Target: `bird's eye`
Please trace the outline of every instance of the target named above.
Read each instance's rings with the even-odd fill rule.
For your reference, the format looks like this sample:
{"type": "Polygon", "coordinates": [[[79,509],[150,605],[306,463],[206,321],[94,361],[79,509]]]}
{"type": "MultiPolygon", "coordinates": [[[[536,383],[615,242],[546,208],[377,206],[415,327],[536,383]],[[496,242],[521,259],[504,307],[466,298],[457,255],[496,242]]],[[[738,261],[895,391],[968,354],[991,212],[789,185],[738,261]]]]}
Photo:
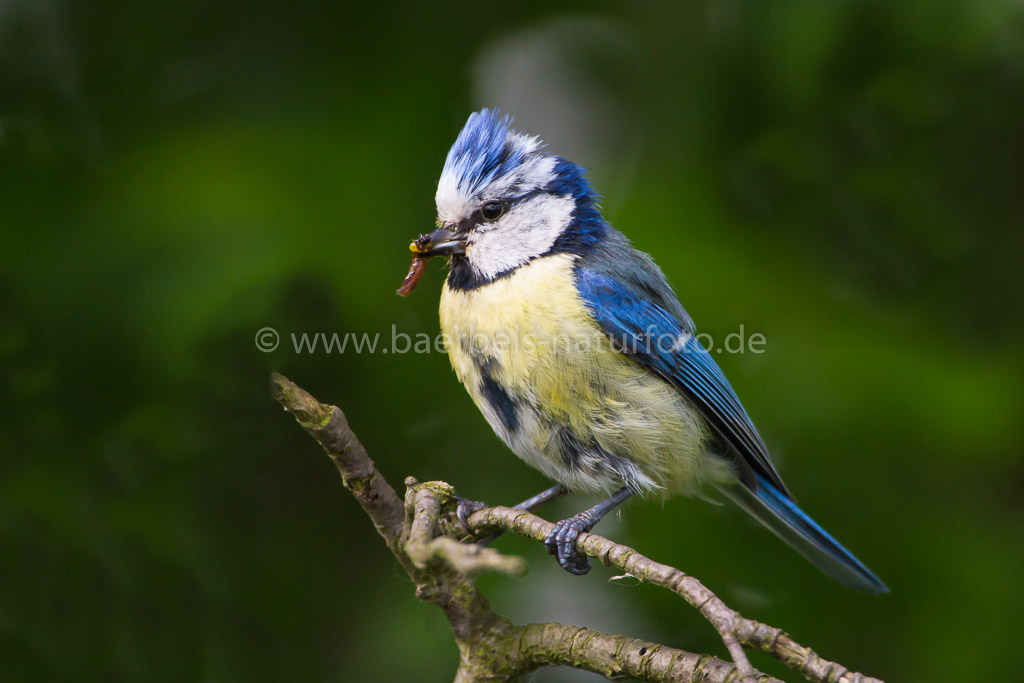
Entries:
{"type": "Polygon", "coordinates": [[[485,203],[481,209],[481,215],[485,221],[494,221],[501,217],[505,213],[506,207],[505,203],[495,201],[485,203]]]}

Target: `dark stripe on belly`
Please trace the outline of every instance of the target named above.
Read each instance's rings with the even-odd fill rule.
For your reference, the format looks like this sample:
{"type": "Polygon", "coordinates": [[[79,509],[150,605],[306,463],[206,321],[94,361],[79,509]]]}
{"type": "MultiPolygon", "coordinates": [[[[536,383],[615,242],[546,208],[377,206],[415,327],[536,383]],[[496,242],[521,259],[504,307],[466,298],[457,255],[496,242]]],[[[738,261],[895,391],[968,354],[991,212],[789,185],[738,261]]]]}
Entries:
{"type": "Polygon", "coordinates": [[[489,372],[492,363],[486,363],[480,368],[482,377],[480,388],[483,397],[499,417],[504,427],[510,432],[518,431],[520,423],[516,403],[508,393],[493,377],[489,372]]]}
{"type": "Polygon", "coordinates": [[[560,456],[565,467],[571,470],[580,469],[582,456],[590,449],[578,439],[574,433],[565,427],[555,427],[557,438],[557,444],[560,456]]]}
{"type": "Polygon", "coordinates": [[[564,426],[553,426],[556,435],[559,454],[564,465],[569,471],[580,471],[599,479],[604,479],[610,475],[622,485],[627,486],[637,492],[641,488],[637,481],[638,467],[628,459],[608,452],[591,440],[582,440],[568,428],[564,426]]]}

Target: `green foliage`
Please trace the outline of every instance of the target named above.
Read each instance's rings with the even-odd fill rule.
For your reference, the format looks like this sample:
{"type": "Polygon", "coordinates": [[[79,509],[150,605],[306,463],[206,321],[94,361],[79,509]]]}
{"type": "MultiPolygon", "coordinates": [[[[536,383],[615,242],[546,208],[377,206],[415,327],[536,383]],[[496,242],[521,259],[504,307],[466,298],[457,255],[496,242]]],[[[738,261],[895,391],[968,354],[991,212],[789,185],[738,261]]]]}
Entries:
{"type": "MultiPolygon", "coordinates": [[[[0,7],[0,563],[0,667],[6,680],[450,680],[458,656],[441,616],[418,603],[371,526],[337,480],[334,468],[269,397],[268,374],[276,369],[341,408],[389,481],[444,479],[472,498],[509,504],[548,485],[497,442],[438,354],[294,353],[289,333],[345,332],[436,334],[437,263],[408,300],[393,296],[408,264],[407,242],[433,225],[433,186],[448,147],[471,108],[492,104],[535,113],[529,127],[559,153],[558,136],[611,102],[587,156],[612,221],[657,258],[702,330],[718,338],[743,327],[766,335],[766,353],[720,357],[800,503],[890,584],[891,596],[870,599],[834,585],[736,511],[687,500],[632,504],[597,530],[694,574],[744,613],[784,628],[831,659],[891,680],[992,680],[1021,666],[1021,625],[1011,601],[1022,593],[1024,368],[1020,356],[1024,230],[1024,13],[1015,1],[711,2],[562,7],[448,3],[129,3],[10,3],[0,7]],[[510,44],[556,66],[533,80],[507,81],[485,57],[510,44]],[[266,325],[281,332],[281,346],[263,354],[253,338],[266,325]],[[538,105],[565,92],[567,72],[575,94],[558,116],[538,105]],[[496,88],[507,100],[481,100],[496,88]]],[[[600,568],[583,580],[560,573],[537,545],[504,538],[497,545],[528,557],[531,576],[481,580],[497,609],[513,618],[575,623],[725,656],[721,645],[701,618],[650,588],[607,584],[600,568]]],[[[551,507],[551,516],[583,507],[577,498],[551,507]]]]}

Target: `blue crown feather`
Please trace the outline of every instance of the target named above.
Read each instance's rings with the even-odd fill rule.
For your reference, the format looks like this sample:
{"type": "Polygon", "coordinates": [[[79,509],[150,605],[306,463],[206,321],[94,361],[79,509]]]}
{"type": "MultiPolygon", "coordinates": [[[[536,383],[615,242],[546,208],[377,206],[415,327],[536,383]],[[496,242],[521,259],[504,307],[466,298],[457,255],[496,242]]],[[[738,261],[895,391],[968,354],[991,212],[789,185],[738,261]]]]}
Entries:
{"type": "Polygon", "coordinates": [[[511,172],[523,163],[526,158],[541,147],[541,143],[537,138],[511,130],[511,118],[495,109],[485,108],[471,114],[447,156],[443,174],[451,174],[455,177],[458,187],[469,195],[474,195],[493,181],[511,172]]]}

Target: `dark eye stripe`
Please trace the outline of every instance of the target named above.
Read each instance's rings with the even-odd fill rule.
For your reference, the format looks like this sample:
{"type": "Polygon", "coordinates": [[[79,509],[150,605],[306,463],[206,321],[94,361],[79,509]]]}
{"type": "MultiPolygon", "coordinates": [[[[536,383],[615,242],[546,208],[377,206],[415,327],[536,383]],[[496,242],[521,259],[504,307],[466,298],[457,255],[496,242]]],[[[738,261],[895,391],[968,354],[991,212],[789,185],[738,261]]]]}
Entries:
{"type": "MultiPolygon", "coordinates": [[[[535,189],[515,197],[507,198],[500,202],[487,202],[484,206],[493,203],[499,203],[503,205],[504,209],[501,215],[505,215],[513,207],[534,197],[545,193],[544,189],[535,189]]],[[[488,220],[483,214],[483,207],[475,211],[471,216],[457,223],[456,232],[465,232],[470,230],[477,225],[488,220]]],[[[496,220],[496,217],[489,220],[496,220]]]]}

